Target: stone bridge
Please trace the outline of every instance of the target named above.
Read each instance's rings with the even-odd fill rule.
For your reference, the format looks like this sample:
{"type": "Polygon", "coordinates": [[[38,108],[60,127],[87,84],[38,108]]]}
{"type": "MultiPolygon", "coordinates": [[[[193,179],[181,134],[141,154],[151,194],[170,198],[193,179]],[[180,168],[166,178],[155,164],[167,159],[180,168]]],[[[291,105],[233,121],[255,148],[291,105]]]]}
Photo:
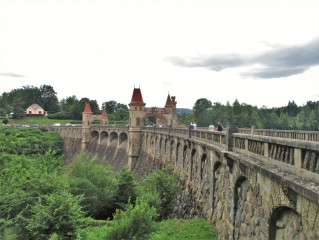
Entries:
{"type": "Polygon", "coordinates": [[[120,145],[126,142],[126,148],[128,155],[128,166],[138,174],[145,175],[150,169],[158,169],[168,164],[173,167],[175,171],[181,174],[180,185],[181,189],[174,212],[175,216],[188,218],[198,216],[204,217],[209,220],[221,239],[319,239],[319,132],[284,131],[249,129],[239,129],[234,126],[228,127],[226,131],[221,132],[209,131],[205,129],[192,130],[185,128],[128,127],[90,126],[89,130],[84,130],[79,127],[57,127],[49,129],[58,132],[62,138],[81,138],[83,131],[89,131],[91,139],[97,139],[99,143],[104,140],[108,145],[115,142],[120,145]]]}

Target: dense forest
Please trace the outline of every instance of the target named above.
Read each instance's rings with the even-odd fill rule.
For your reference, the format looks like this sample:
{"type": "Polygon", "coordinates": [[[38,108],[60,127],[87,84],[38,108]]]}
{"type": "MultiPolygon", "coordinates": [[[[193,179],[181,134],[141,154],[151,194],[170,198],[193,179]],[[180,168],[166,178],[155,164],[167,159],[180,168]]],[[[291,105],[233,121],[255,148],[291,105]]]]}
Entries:
{"type": "MultiPolygon", "coordinates": [[[[293,100],[288,102],[287,106],[272,108],[263,107],[259,108],[236,100],[231,104],[229,102],[225,105],[218,102],[213,103],[204,97],[195,102],[192,110],[188,109],[177,109],[180,125],[188,125],[191,121],[195,121],[199,127],[208,127],[211,121],[214,123],[221,122],[224,127],[231,125],[236,125],[241,128],[249,128],[254,125],[261,129],[275,129],[298,130],[319,131],[319,101],[308,101],[304,106],[298,106],[293,100]]],[[[54,119],[74,119],[81,120],[83,110],[86,103],[90,104],[93,114],[100,114],[104,108],[108,115],[109,121],[113,123],[127,123],[129,116],[129,110],[127,105],[113,100],[103,102],[101,108],[96,101],[88,98],[77,99],[76,96],[71,96],[59,101],[53,87],[48,85],[42,85],[40,88],[32,86],[25,86],[19,89],[15,89],[10,92],[4,92],[0,97],[0,117],[6,116],[11,112],[13,118],[23,118],[25,109],[34,103],[37,103],[49,113],[48,117],[54,119]]]]}
{"type": "Polygon", "coordinates": [[[0,239],[138,239],[144,239],[155,230],[155,221],[160,221],[168,218],[174,205],[178,187],[176,183],[179,177],[168,168],[151,172],[148,176],[137,181],[133,173],[125,168],[120,172],[114,175],[111,166],[99,159],[86,153],[82,153],[75,158],[73,163],[67,166],[63,166],[62,142],[56,132],[48,132],[40,128],[22,128],[0,127],[0,239]]]}

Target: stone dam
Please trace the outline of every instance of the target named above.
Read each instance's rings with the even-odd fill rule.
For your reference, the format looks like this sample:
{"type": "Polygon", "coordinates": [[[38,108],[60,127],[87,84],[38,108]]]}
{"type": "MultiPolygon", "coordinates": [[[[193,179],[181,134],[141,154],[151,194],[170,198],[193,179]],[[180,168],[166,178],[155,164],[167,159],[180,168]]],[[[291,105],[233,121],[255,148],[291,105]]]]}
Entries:
{"type": "Polygon", "coordinates": [[[50,127],[49,130],[57,131],[64,143],[66,165],[70,162],[76,153],[80,152],[83,146],[93,155],[103,158],[113,166],[115,171],[120,171],[123,166],[128,167],[138,175],[146,176],[151,169],[160,169],[167,165],[171,166],[175,172],[180,173],[180,189],[173,215],[180,218],[205,217],[212,225],[220,239],[319,239],[319,132],[279,131],[273,130],[239,129],[232,125],[222,132],[209,131],[202,129],[192,130],[187,128],[169,127],[165,128],[145,127],[96,126],[92,125],[88,128],[80,127],[50,127]]]}

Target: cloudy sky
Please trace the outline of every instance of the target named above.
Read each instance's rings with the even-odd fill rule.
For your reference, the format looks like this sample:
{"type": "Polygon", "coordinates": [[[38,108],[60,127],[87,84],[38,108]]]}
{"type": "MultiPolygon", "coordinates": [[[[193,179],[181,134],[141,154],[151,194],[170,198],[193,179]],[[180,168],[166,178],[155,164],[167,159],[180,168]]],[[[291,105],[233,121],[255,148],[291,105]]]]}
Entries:
{"type": "Polygon", "coordinates": [[[289,100],[295,100],[298,105],[302,105],[309,101],[319,101],[319,0],[261,0],[257,1],[239,0],[114,0],[0,0],[0,93],[27,85],[39,86],[43,84],[52,85],[57,92],[60,100],[68,96],[75,95],[79,98],[86,97],[97,100],[99,104],[112,100],[126,104],[130,102],[134,86],[141,88],[144,101],[149,106],[164,107],[168,92],[176,98],[178,107],[192,108],[197,99],[206,98],[213,102],[232,103],[237,98],[239,102],[259,106],[275,107],[287,105],[289,100]]]}

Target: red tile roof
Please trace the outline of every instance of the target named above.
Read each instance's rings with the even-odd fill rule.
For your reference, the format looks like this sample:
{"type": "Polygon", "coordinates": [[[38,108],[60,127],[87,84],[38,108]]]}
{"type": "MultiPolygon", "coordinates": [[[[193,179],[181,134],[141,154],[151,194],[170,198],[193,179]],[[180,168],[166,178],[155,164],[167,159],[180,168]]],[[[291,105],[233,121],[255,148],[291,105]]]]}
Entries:
{"type": "Polygon", "coordinates": [[[167,100],[165,106],[166,107],[173,107],[172,101],[169,94],[168,95],[167,100]]]}
{"type": "Polygon", "coordinates": [[[107,114],[105,109],[104,107],[102,114],[102,116],[107,116],[107,114]]]}
{"type": "Polygon", "coordinates": [[[83,113],[92,113],[91,108],[90,110],[90,105],[88,104],[86,104],[84,109],[83,113]]]}
{"type": "Polygon", "coordinates": [[[145,105],[145,102],[144,104],[140,88],[134,88],[133,94],[132,97],[130,104],[141,104],[145,105]]]}

